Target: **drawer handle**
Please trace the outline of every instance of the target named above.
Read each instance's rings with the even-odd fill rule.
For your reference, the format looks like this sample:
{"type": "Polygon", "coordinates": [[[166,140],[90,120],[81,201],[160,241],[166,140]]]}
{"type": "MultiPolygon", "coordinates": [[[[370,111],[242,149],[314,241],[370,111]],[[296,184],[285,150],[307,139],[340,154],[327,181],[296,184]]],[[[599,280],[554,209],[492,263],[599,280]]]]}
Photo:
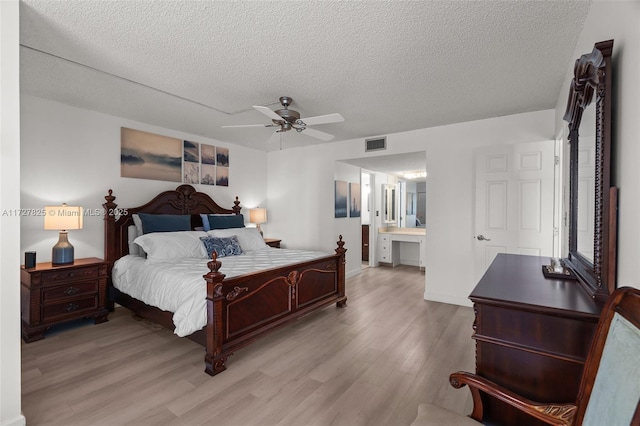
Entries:
{"type": "Polygon", "coordinates": [[[79,289],[72,286],[68,288],[63,292],[67,295],[71,295],[75,294],[80,291],[79,289]]]}
{"type": "Polygon", "coordinates": [[[75,273],[73,272],[69,272],[68,275],[68,277],[71,277],[75,275],[75,273]]]}
{"type": "Polygon", "coordinates": [[[71,312],[76,310],[80,307],[79,306],[78,304],[70,303],[65,309],[66,312],[71,312]]]}

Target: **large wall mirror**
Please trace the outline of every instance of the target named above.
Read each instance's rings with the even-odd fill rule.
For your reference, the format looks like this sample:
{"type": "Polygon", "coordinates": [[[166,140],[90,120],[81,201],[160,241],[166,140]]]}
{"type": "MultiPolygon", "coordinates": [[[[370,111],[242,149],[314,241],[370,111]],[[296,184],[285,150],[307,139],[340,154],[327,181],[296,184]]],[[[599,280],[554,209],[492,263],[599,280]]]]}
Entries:
{"type": "Polygon", "coordinates": [[[608,41],[596,43],[592,52],[581,56],[576,62],[564,119],[568,122],[570,150],[570,216],[568,265],[573,269],[590,295],[598,300],[605,300],[616,287],[616,223],[617,189],[610,186],[611,166],[611,56],[613,45],[613,39],[608,41]]]}

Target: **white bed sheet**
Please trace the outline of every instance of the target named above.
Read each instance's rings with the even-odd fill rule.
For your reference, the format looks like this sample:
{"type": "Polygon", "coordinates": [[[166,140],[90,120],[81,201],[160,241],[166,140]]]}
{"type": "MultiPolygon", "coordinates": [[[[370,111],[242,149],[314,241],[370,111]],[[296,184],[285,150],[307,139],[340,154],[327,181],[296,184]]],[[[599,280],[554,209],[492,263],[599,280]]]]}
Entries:
{"type": "MultiPolygon", "coordinates": [[[[112,274],[113,285],[121,291],[147,304],[173,313],[174,333],[180,336],[185,336],[203,328],[207,324],[206,301],[206,283],[203,277],[209,270],[207,266],[208,259],[177,259],[173,262],[148,260],[139,256],[127,255],[115,262],[112,274]]],[[[278,267],[328,256],[328,252],[267,248],[245,253],[241,255],[226,257],[219,259],[222,264],[220,271],[229,278],[251,272],[278,267]]]]}

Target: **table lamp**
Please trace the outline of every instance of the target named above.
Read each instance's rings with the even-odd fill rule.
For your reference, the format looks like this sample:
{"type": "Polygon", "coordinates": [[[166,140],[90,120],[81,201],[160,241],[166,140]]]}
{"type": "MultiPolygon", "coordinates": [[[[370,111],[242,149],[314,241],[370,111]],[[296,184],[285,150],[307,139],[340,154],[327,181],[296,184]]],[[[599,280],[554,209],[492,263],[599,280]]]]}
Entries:
{"type": "Polygon", "coordinates": [[[250,209],[250,223],[255,223],[257,228],[259,231],[262,236],[263,234],[259,224],[266,223],[267,219],[267,212],[265,208],[252,208],[254,209],[250,209]]]}
{"type": "Polygon", "coordinates": [[[73,264],[74,260],[74,247],[68,242],[68,230],[73,230],[82,229],[83,223],[83,211],[82,207],[74,206],[69,206],[63,203],[61,206],[46,206],[45,211],[44,230],[59,230],[59,239],[52,249],[52,265],[62,265],[73,264]]]}

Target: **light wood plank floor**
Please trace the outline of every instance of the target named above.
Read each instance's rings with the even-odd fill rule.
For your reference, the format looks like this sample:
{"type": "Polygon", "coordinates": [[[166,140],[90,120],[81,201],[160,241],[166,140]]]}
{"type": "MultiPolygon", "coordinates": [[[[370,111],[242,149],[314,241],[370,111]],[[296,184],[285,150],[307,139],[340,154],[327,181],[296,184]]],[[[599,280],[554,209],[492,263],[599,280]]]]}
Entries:
{"type": "Polygon", "coordinates": [[[467,414],[471,411],[471,398],[468,389],[456,390],[448,384],[448,374],[458,370],[474,371],[474,348],[472,334],[473,312],[471,308],[424,301],[424,274],[415,267],[401,266],[395,268],[365,268],[359,276],[347,280],[348,308],[338,309],[332,305],[239,351],[229,359],[226,372],[214,377],[204,374],[203,347],[152,324],[138,320],[123,308],[117,308],[106,323],[94,326],[91,322],[60,332],[52,332],[44,340],[22,345],[22,409],[29,425],[407,425],[415,418],[419,403],[430,402],[467,414]]]}

